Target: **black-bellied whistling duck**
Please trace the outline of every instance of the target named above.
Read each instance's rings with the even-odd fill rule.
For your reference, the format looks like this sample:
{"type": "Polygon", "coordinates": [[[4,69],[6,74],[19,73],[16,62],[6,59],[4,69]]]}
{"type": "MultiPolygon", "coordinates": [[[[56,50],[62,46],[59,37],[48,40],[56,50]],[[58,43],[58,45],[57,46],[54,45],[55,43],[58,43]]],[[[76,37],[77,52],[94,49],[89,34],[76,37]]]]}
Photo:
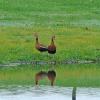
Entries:
{"type": "Polygon", "coordinates": [[[38,81],[46,77],[48,77],[48,78],[51,82],[51,86],[55,85],[54,84],[54,81],[56,77],[56,72],[53,70],[47,72],[43,71],[38,72],[35,76],[35,84],[38,85],[38,81]]]}
{"type": "Polygon", "coordinates": [[[48,47],[48,53],[51,54],[55,54],[56,52],[56,47],[54,43],[55,36],[52,36],[51,41],[51,43],[48,47]]]}
{"type": "Polygon", "coordinates": [[[38,51],[43,52],[48,51],[48,48],[44,45],[39,43],[38,36],[39,35],[35,34],[36,40],[35,46],[38,51]]]}

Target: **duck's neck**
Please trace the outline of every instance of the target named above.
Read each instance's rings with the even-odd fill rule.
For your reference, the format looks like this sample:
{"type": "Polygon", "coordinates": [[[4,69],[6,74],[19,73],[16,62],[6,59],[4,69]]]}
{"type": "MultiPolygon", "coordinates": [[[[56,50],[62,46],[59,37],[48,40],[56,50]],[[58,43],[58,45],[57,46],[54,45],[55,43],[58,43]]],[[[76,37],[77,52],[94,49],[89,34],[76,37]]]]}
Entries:
{"type": "Polygon", "coordinates": [[[54,45],[54,39],[52,37],[51,42],[51,44],[54,45]]]}
{"type": "Polygon", "coordinates": [[[38,37],[36,37],[36,44],[40,43],[38,41],[38,37]]]}

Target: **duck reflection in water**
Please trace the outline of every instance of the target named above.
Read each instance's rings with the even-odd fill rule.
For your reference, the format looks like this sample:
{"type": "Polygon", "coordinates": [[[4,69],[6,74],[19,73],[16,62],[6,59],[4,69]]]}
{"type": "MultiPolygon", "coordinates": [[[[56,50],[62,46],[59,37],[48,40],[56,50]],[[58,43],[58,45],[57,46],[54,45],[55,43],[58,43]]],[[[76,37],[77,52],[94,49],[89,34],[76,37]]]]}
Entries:
{"type": "Polygon", "coordinates": [[[50,79],[51,85],[52,87],[54,84],[54,83],[56,76],[56,72],[53,70],[49,70],[48,72],[44,71],[39,71],[41,72],[36,73],[35,78],[35,84],[38,85],[39,80],[44,79],[42,78],[48,77],[49,81],[50,79]]]}
{"type": "Polygon", "coordinates": [[[72,100],[76,100],[76,87],[73,87],[72,94],[72,100]]]}

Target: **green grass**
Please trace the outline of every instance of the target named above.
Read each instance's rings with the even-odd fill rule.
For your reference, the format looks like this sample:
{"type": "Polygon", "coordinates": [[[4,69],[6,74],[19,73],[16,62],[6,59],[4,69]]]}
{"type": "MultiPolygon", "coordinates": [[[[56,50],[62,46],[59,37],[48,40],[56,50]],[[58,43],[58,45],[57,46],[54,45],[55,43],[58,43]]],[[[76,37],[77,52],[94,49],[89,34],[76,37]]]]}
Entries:
{"type": "Polygon", "coordinates": [[[24,60],[32,61],[35,60],[49,60],[52,58],[49,58],[47,52],[45,55],[41,55],[40,53],[35,50],[34,46],[35,42],[35,38],[33,36],[34,31],[39,33],[39,41],[47,45],[50,43],[50,39],[53,34],[55,34],[56,38],[55,42],[57,47],[57,52],[55,56],[56,61],[57,60],[76,59],[98,59],[100,56],[100,12],[99,14],[100,6],[100,1],[98,0],[76,0],[78,1],[72,0],[40,0],[10,0],[1,0],[0,3],[0,63],[4,63],[13,61],[24,60]],[[88,27],[88,30],[86,30],[86,27],[88,27]]]}
{"type": "Polygon", "coordinates": [[[94,29],[89,29],[91,30],[87,31],[81,28],[76,27],[66,28],[65,27],[61,28],[48,28],[44,27],[32,28],[25,28],[7,27],[0,27],[0,48],[0,62],[3,63],[11,61],[25,60],[29,61],[38,60],[50,60],[51,58],[52,57],[48,57],[48,53],[46,53],[42,54],[38,52],[35,48],[35,39],[33,35],[33,32],[39,32],[39,38],[40,42],[45,43],[43,44],[49,45],[51,40],[50,39],[53,32],[56,36],[55,45],[56,43],[57,48],[57,52],[55,56],[55,60],[59,60],[74,59],[78,59],[82,60],[87,59],[96,59],[100,57],[100,50],[96,50],[100,48],[100,36],[99,31],[94,29]]]}
{"type": "MultiPolygon", "coordinates": [[[[2,63],[22,61],[28,61],[41,60],[45,61],[54,60],[58,61],[65,60],[86,60],[90,59],[95,60],[100,60],[100,0],[0,0],[0,64],[2,63]],[[49,45],[51,40],[51,36],[55,34],[56,38],[55,43],[57,47],[57,52],[53,60],[52,56],[48,55],[48,53],[42,54],[37,51],[34,46],[35,42],[35,38],[32,34],[36,32],[39,33],[39,41],[44,44],[49,45]]],[[[100,86],[100,73],[99,75],[100,71],[99,65],[93,65],[69,65],[61,67],[59,65],[56,69],[57,73],[57,77],[56,84],[58,85],[69,86],[75,85],[82,86],[100,86]],[[64,80],[63,77],[67,77],[64,80]]],[[[26,66],[27,67],[1,68],[0,69],[0,84],[34,84],[34,74],[42,68],[38,67],[26,66]]],[[[49,84],[48,80],[44,80],[41,84],[49,84]]],[[[48,70],[49,67],[45,68],[44,66],[43,69],[48,70]]]]}
{"type": "MultiPolygon", "coordinates": [[[[47,71],[53,68],[56,72],[57,76],[56,78],[55,85],[62,86],[78,86],[83,87],[81,86],[88,87],[86,86],[92,87],[90,86],[95,87],[99,87],[100,85],[100,71],[99,64],[89,64],[91,65],[86,64],[82,65],[81,64],[79,65],[68,65],[64,66],[66,65],[52,66],[31,66],[33,65],[27,66],[12,67],[0,68],[0,83],[1,87],[3,85],[34,85],[34,77],[36,73],[42,70],[45,71],[47,71]]],[[[48,79],[44,79],[39,82],[42,85],[50,85],[50,83],[48,79]]]]}

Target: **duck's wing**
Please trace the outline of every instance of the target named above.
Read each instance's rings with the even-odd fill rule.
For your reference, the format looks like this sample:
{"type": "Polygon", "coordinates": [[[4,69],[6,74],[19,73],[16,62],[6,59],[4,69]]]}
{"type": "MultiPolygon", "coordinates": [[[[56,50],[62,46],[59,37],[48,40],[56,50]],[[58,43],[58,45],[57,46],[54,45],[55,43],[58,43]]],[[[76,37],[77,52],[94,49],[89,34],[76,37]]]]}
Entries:
{"type": "Polygon", "coordinates": [[[48,47],[42,44],[39,44],[39,47],[44,48],[48,48],[48,47]]]}

